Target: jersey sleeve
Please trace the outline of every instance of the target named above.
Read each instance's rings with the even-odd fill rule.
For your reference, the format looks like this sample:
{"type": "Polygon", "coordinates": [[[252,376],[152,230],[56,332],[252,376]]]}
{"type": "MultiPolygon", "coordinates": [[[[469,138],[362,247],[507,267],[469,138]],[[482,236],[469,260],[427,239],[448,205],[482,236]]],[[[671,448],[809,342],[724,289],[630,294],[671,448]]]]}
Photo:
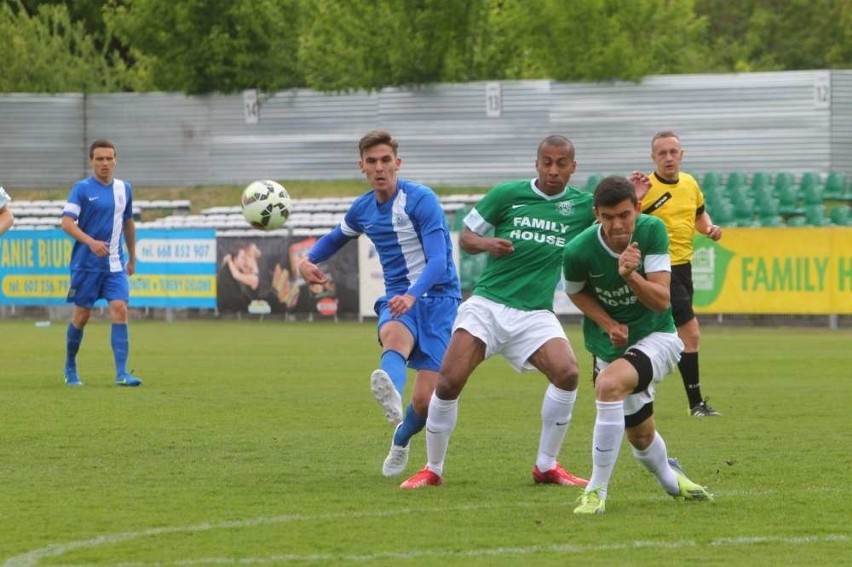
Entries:
{"type": "Polygon", "coordinates": [[[436,195],[430,191],[423,193],[414,205],[412,213],[419,224],[419,233],[421,238],[426,235],[438,230],[444,230],[444,212],[436,195]]]}
{"type": "Polygon", "coordinates": [[[123,213],[123,218],[125,222],[133,218],[133,207],[132,188],[131,184],[125,181],[124,183],[125,187],[126,201],[126,205],[125,209],[123,213]]]}
{"type": "Polygon", "coordinates": [[[656,217],[648,217],[648,223],[647,240],[643,251],[644,259],[644,269],[645,273],[650,273],[662,271],[671,271],[671,265],[669,249],[669,240],[667,231],[664,223],[656,217]]]}
{"type": "Polygon", "coordinates": [[[361,215],[360,213],[363,200],[363,196],[354,201],[350,207],[346,212],[343,220],[340,225],[340,228],[345,236],[350,239],[359,237],[360,235],[364,233],[364,228],[360,219],[361,215]]]}
{"type": "Polygon", "coordinates": [[[7,193],[3,187],[0,187],[0,209],[1,209],[7,205],[11,200],[11,198],[8,193],[7,193]]]}
{"type": "Polygon", "coordinates": [[[468,214],[464,220],[464,224],[471,230],[479,235],[483,235],[493,229],[501,220],[503,205],[505,201],[504,195],[505,191],[502,185],[498,185],[487,192],[468,214]]]}
{"type": "Polygon", "coordinates": [[[78,183],[73,186],[69,194],[69,196],[62,212],[62,216],[69,216],[76,220],[78,219],[82,209],[82,185],[78,183]]]}
{"type": "Polygon", "coordinates": [[[586,277],[585,263],[580,250],[578,246],[573,244],[579,240],[575,238],[565,248],[563,252],[563,274],[565,281],[565,290],[568,295],[581,291],[585,287],[586,277]]]}

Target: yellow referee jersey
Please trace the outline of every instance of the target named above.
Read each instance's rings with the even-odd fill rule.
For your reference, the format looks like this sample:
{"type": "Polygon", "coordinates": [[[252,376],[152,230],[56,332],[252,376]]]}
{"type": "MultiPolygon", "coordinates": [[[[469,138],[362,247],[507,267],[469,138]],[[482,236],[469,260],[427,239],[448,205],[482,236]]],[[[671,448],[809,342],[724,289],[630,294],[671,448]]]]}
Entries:
{"type": "Polygon", "coordinates": [[[704,211],[704,198],[698,183],[692,175],[680,172],[678,182],[673,183],[662,180],[654,173],[648,175],[652,185],[642,201],[642,208],[644,213],[659,217],[666,225],[670,241],[671,265],[678,265],[690,262],[693,254],[693,239],[696,217],[704,211]]]}

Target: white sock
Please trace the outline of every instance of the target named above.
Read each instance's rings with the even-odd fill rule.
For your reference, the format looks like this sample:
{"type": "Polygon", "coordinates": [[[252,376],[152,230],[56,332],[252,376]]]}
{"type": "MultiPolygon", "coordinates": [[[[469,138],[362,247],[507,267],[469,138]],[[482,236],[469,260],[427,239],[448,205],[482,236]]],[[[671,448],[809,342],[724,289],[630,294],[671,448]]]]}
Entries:
{"type": "Polygon", "coordinates": [[[430,401],[426,426],[427,468],[441,477],[446,455],[449,439],[456,425],[458,416],[458,399],[448,400],[442,400],[433,393],[430,401]]]}
{"type": "Polygon", "coordinates": [[[601,498],[606,499],[608,483],[611,477],[619,452],[621,443],[624,433],[624,414],[622,401],[612,402],[596,401],[597,412],[593,435],[593,448],[592,452],[593,470],[586,491],[598,489],[601,498]]]}
{"type": "Polygon", "coordinates": [[[569,391],[560,389],[550,383],[544,395],[541,411],[542,424],[536,464],[539,471],[545,472],[556,466],[557,458],[568,430],[576,397],[577,391],[569,391]]]}
{"type": "Polygon", "coordinates": [[[633,447],[633,453],[635,458],[650,472],[656,477],[660,485],[667,493],[675,495],[679,493],[679,488],[676,475],[668,463],[667,449],[663,438],[655,431],[655,437],[649,446],[643,450],[639,450],[633,447]]]}

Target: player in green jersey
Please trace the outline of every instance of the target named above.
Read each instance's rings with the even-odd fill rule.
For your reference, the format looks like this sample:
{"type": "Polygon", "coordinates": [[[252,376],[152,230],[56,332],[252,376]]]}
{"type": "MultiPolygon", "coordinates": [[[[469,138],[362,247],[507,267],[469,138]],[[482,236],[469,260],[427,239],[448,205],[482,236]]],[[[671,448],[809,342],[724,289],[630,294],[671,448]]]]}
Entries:
{"type": "Polygon", "coordinates": [[[564,272],[567,294],[584,315],[583,329],[586,347],[594,356],[597,417],[594,428],[592,450],[593,469],[591,478],[574,512],[578,514],[604,513],[608,487],[625,431],[636,459],[655,476],[664,490],[677,499],[708,500],[713,497],[705,488],[688,479],[676,459],[668,459],[665,442],[656,430],[653,414],[654,385],[675,369],[684,345],[677,334],[672,316],[669,287],[671,271],[668,237],[664,223],[658,218],[642,214],[633,180],[611,175],[600,182],[594,191],[594,208],[599,224],[589,228],[572,240],[564,250],[564,272]]]}
{"type": "Polygon", "coordinates": [[[566,470],[556,461],[571,419],[578,381],[578,368],[575,355],[560,323],[553,311],[554,292],[560,276],[563,248],[570,239],[594,222],[591,195],[567,185],[576,168],[574,146],[566,137],[554,135],[546,138],[539,144],[535,164],[538,178],[500,184],[490,190],[465,218],[459,244],[467,253],[489,253],[486,266],[470,297],[459,308],[452,337],[444,358],[437,387],[430,402],[426,427],[427,466],[400,485],[407,489],[440,484],[448,443],[457,421],[459,396],[472,372],[487,358],[500,353],[517,371],[540,370],[550,380],[541,409],[542,426],[533,477],[536,483],[584,486],[587,482],[566,470]]]}

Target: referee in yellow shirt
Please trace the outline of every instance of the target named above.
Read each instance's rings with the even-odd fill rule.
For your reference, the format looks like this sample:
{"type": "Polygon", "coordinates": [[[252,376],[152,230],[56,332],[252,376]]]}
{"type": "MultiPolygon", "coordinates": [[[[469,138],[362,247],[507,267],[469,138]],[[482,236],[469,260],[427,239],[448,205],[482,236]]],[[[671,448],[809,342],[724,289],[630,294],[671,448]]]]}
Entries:
{"type": "Polygon", "coordinates": [[[722,237],[722,229],[714,224],[705,209],[704,198],[698,183],[691,175],[680,171],[683,151],[679,137],[674,131],[662,131],[652,138],[652,158],[656,169],[649,177],[651,184],[650,189],[641,199],[644,213],[659,217],[666,225],[670,237],[671,277],[671,300],[674,319],[678,334],[685,346],[679,364],[679,368],[688,398],[690,415],[697,417],[713,417],[722,415],[707,404],[707,399],[701,396],[698,355],[700,334],[699,324],[692,307],[693,291],[691,262],[693,253],[693,236],[696,231],[716,241],[722,237]]]}

